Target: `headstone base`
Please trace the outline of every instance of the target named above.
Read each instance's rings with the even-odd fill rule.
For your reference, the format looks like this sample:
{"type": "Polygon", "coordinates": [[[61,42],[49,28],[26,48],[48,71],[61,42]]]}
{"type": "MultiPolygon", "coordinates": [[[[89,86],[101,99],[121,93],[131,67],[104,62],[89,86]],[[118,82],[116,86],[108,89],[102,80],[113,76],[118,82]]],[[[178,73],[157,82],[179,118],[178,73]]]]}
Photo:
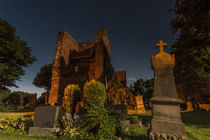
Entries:
{"type": "Polygon", "coordinates": [[[150,140],[187,140],[189,139],[185,136],[182,136],[174,134],[168,134],[164,133],[152,132],[154,133],[150,132],[150,140]]]}
{"type": "Polygon", "coordinates": [[[178,136],[184,136],[185,134],[185,128],[183,123],[182,122],[170,121],[162,120],[158,120],[152,119],[151,124],[152,128],[151,126],[151,132],[153,133],[157,133],[155,132],[159,133],[172,134],[174,134],[178,136]]]}
{"type": "Polygon", "coordinates": [[[165,101],[159,102],[157,99],[155,103],[153,100],[153,113],[152,111],[153,118],[151,121],[150,140],[172,140],[170,139],[177,140],[187,140],[187,137],[185,131],[185,127],[181,120],[180,110],[180,106],[179,103],[173,102],[167,102],[165,101]]]}
{"type": "Polygon", "coordinates": [[[56,133],[58,130],[58,128],[48,128],[34,127],[30,127],[29,130],[28,135],[31,136],[35,136],[36,135],[41,136],[45,136],[52,135],[56,134],[56,133]]]}

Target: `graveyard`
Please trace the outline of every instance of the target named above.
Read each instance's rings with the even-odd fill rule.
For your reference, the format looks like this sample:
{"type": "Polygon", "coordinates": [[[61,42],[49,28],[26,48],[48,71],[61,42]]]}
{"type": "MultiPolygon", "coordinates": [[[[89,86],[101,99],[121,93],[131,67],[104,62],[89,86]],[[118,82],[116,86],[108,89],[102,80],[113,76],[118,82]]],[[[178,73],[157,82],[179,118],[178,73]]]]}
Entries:
{"type": "MultiPolygon", "coordinates": [[[[209,25],[209,9],[207,0],[198,0],[186,1],[174,0],[173,4],[165,1],[160,3],[153,1],[153,5],[149,2],[119,3],[112,2],[102,3],[95,1],[92,5],[88,2],[81,3],[75,2],[62,2],[52,1],[50,6],[48,2],[28,4],[21,2],[12,4],[15,8],[9,7],[3,15],[0,7],[0,140],[210,140],[210,70],[209,25]],[[153,7],[154,11],[149,10],[143,5],[153,7]],[[23,21],[27,21],[27,25],[18,24],[23,21]],[[10,18],[8,9],[13,11],[10,18]],[[24,20],[12,20],[16,17],[24,20]],[[19,10],[14,11],[17,7],[19,10]]],[[[5,2],[5,6],[10,4],[5,2]]]]}
{"type": "MultiPolygon", "coordinates": [[[[161,40],[156,45],[160,49],[159,53],[151,57],[151,67],[154,72],[153,91],[149,106],[143,102],[149,102],[141,95],[133,96],[132,90],[126,86],[126,71],[115,72],[110,63],[110,47],[107,33],[105,29],[99,29],[96,38],[96,42],[92,41],[87,45],[86,43],[86,48],[82,47],[77,48],[73,46],[70,46],[85,56],[79,54],[71,56],[72,51],[66,51],[67,49],[71,50],[67,44],[77,44],[75,40],[66,32],[60,32],[58,35],[55,57],[52,66],[52,75],[51,88],[49,94],[45,94],[43,104],[36,104],[27,111],[22,108],[14,109],[9,112],[0,112],[0,135],[2,139],[21,139],[25,140],[30,139],[84,139],[149,139],[153,140],[160,139],[180,139],[184,140],[191,139],[208,139],[209,135],[210,121],[210,116],[208,104],[198,104],[199,108],[193,108],[192,102],[188,101],[185,108],[180,108],[184,101],[178,97],[177,90],[173,74],[173,68],[175,65],[175,56],[165,52],[163,47],[168,44],[161,40]],[[108,70],[103,73],[99,72],[102,69],[108,70]],[[89,51],[93,53],[86,57],[89,51]],[[72,64],[64,61],[73,61],[72,64]],[[87,67],[89,62],[92,67],[87,67]],[[59,58],[63,58],[63,63],[59,58]],[[67,73],[71,73],[68,78],[67,73]],[[62,79],[63,75],[65,75],[65,79],[62,79]],[[68,67],[64,64],[70,64],[68,67]],[[103,54],[105,55],[99,55],[96,53],[103,54]],[[83,78],[84,81],[78,80],[83,78]],[[10,135],[7,133],[15,133],[10,135]],[[69,42],[74,40],[74,43],[69,42]],[[86,54],[81,52],[86,51],[86,54]],[[63,54],[57,52],[64,52],[63,54]]],[[[33,102],[32,98],[30,102],[32,107],[33,102]]]]}

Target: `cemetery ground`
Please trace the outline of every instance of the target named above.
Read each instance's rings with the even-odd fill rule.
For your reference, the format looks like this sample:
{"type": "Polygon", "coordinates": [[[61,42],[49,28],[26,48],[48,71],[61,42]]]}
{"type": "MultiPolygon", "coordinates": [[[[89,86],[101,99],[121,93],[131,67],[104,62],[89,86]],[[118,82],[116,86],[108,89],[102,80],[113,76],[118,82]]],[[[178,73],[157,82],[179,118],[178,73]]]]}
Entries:
{"type": "MultiPolygon", "coordinates": [[[[181,112],[182,120],[184,122],[187,135],[189,139],[190,140],[210,140],[210,112],[202,111],[196,111],[192,112],[181,112]]],[[[139,139],[144,140],[148,139],[148,137],[147,132],[150,126],[150,121],[152,117],[151,111],[144,114],[129,114],[127,118],[131,118],[132,116],[136,116],[140,119],[141,119],[144,126],[143,128],[135,127],[134,126],[128,127],[124,126],[127,130],[124,132],[123,137],[122,139],[127,140],[134,140],[139,139]]],[[[59,140],[66,140],[70,138],[66,137],[48,136],[27,136],[27,134],[19,134],[13,135],[15,134],[6,134],[0,133],[0,140],[59,140]]],[[[27,119],[33,118],[33,114],[32,110],[27,110],[31,112],[22,112],[26,110],[20,110],[17,112],[18,111],[8,112],[0,112],[0,119],[2,119],[8,116],[22,116],[26,118],[27,119]]]]}

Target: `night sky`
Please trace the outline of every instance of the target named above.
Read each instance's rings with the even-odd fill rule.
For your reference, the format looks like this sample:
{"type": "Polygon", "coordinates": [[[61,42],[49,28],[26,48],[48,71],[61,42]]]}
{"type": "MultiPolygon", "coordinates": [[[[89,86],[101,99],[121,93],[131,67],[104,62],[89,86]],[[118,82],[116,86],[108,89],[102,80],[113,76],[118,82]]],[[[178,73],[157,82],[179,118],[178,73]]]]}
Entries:
{"type": "Polygon", "coordinates": [[[170,22],[174,15],[171,11],[169,14],[168,10],[174,6],[176,0],[2,0],[0,4],[0,18],[7,20],[10,24],[16,28],[17,36],[19,36],[28,43],[32,50],[32,54],[36,57],[37,61],[25,68],[25,75],[21,77],[21,81],[16,82],[19,88],[12,88],[12,90],[17,90],[41,94],[45,89],[36,88],[32,83],[33,79],[39,71],[42,65],[52,63],[56,46],[56,39],[59,31],[65,30],[78,42],[85,42],[88,40],[95,40],[96,33],[99,28],[106,28],[111,45],[111,62],[115,70],[127,70],[127,83],[129,84],[140,78],[145,79],[153,78],[153,72],[151,68],[150,56],[159,52],[159,49],[155,45],[159,40],[163,40],[169,45],[164,50],[169,51],[172,43],[176,40],[177,34],[172,34],[170,30],[170,22]]]}

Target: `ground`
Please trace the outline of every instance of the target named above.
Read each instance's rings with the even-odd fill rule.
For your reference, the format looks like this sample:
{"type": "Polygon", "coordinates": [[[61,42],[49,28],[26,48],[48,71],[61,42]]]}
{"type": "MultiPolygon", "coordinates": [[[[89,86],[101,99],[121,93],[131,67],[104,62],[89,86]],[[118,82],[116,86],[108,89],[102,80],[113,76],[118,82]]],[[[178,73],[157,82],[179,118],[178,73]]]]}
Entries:
{"type": "MultiPolygon", "coordinates": [[[[181,112],[182,120],[184,123],[186,127],[186,131],[187,135],[189,138],[189,140],[210,140],[210,112],[181,112]]],[[[147,134],[147,130],[149,127],[149,123],[152,117],[151,114],[151,112],[150,112],[146,114],[136,115],[138,114],[133,114],[130,116],[134,115],[137,116],[145,121],[147,125],[147,127],[143,128],[130,128],[127,132],[125,137],[124,140],[130,140],[141,139],[143,140],[148,138],[147,134]]],[[[54,136],[55,137],[41,137],[39,136],[35,137],[31,137],[24,135],[25,136],[15,135],[8,135],[0,134],[0,136],[1,140],[46,140],[58,140],[58,138],[54,136]]],[[[0,112],[0,119],[3,117],[5,117],[5,112],[0,112]]],[[[59,140],[66,140],[69,138],[59,138],[59,140]]],[[[8,114],[15,115],[14,112],[12,112],[8,114]]]]}

